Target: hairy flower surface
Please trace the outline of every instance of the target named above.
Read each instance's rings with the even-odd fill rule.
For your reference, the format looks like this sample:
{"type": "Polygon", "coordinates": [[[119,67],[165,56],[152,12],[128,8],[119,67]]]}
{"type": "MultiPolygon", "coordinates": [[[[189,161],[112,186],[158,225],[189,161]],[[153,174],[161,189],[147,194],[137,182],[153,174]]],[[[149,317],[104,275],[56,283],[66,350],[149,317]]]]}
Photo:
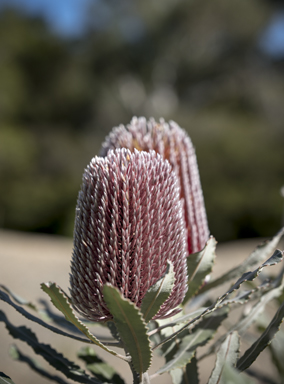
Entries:
{"type": "Polygon", "coordinates": [[[130,124],[126,126],[122,125],[115,127],[107,137],[101,149],[101,156],[106,156],[109,149],[120,148],[124,147],[134,151],[134,149],[145,151],[153,150],[169,161],[178,178],[180,186],[180,197],[184,203],[185,219],[188,237],[188,250],[189,254],[200,251],[204,246],[209,237],[209,232],[206,213],[195,151],[191,141],[185,131],[178,126],[175,122],[171,121],[167,123],[162,119],[158,122],[151,118],[148,122],[144,117],[139,118],[134,117],[130,124]]]}
{"type": "Polygon", "coordinates": [[[139,307],[143,298],[149,287],[159,280],[166,271],[168,260],[172,261],[176,279],[171,295],[161,307],[155,318],[162,318],[177,312],[176,308],[182,301],[187,290],[186,235],[182,206],[179,197],[179,188],[176,176],[171,170],[170,164],[154,151],[146,152],[132,151],[125,149],[118,149],[109,152],[105,158],[95,157],[85,171],[77,203],[74,233],[74,249],[71,263],[70,286],[73,305],[86,318],[96,321],[106,321],[112,318],[103,299],[102,288],[107,282],[118,288],[123,295],[139,307]]]}

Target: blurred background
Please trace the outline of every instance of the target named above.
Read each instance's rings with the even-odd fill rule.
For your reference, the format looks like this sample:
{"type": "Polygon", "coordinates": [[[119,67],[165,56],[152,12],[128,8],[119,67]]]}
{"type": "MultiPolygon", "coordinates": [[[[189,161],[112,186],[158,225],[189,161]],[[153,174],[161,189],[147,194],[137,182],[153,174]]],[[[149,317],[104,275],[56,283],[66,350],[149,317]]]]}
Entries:
{"type": "Polygon", "coordinates": [[[0,228],[72,236],[75,207],[83,170],[89,162],[99,151],[102,142],[113,126],[129,123],[133,115],[174,120],[188,132],[196,149],[211,233],[221,242],[241,238],[274,235],[283,223],[284,200],[280,192],[284,179],[284,7],[283,1],[253,0],[201,0],[146,0],[140,1],[92,0],[0,0],[0,228]]]}

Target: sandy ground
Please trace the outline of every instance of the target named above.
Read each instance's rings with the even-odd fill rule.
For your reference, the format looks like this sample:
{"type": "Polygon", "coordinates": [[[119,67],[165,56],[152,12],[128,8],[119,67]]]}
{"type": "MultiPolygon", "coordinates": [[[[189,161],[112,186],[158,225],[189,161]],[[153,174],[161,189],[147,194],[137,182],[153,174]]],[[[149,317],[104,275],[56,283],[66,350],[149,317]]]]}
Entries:
{"type": "MultiPolygon", "coordinates": [[[[49,298],[40,288],[41,282],[55,281],[66,291],[68,291],[69,269],[72,250],[72,240],[54,236],[20,233],[1,230],[0,235],[0,283],[9,287],[12,291],[29,300],[36,301],[40,298],[49,298]]],[[[61,376],[59,373],[50,369],[43,359],[37,356],[21,341],[13,339],[8,333],[3,323],[0,323],[0,370],[10,376],[16,384],[28,384],[33,383],[46,384],[51,382],[34,373],[24,364],[13,361],[8,354],[10,346],[15,343],[19,348],[23,352],[37,358],[41,365],[54,374],[61,376]]],[[[76,360],[76,351],[84,345],[55,334],[29,321],[23,317],[7,304],[1,301],[0,309],[4,311],[11,322],[17,326],[25,325],[33,329],[41,342],[53,345],[58,351],[71,360],[76,360]]],[[[213,274],[216,276],[238,264],[248,256],[261,241],[260,238],[217,245],[217,259],[213,274]]],[[[127,384],[132,382],[131,375],[128,365],[98,348],[96,348],[97,353],[115,367],[127,384]]],[[[276,377],[268,355],[265,351],[253,366],[265,373],[276,377]]],[[[206,383],[214,362],[215,358],[207,360],[200,371],[201,384],[206,383]]],[[[171,383],[169,376],[163,375],[152,381],[156,384],[164,384],[171,383]]],[[[155,358],[152,370],[153,373],[164,361],[160,358],[155,358]]],[[[93,333],[99,333],[101,328],[96,328],[93,333]]],[[[72,383],[72,380],[65,379],[66,382],[72,383]]]]}

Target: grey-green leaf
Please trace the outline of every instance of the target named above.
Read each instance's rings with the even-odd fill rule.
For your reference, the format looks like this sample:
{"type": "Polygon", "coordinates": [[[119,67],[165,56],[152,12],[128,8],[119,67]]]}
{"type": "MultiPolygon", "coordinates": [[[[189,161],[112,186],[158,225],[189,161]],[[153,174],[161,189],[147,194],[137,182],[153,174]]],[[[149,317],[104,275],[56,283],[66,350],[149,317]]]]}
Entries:
{"type": "Polygon", "coordinates": [[[248,376],[241,373],[236,369],[230,365],[226,363],[224,364],[223,373],[220,382],[217,384],[229,384],[227,383],[234,384],[256,384],[256,382],[248,376]]]}
{"type": "MultiPolygon", "coordinates": [[[[22,306],[26,307],[33,310],[38,313],[41,319],[46,322],[52,322],[69,331],[76,333],[81,333],[73,324],[66,320],[64,316],[56,314],[51,311],[49,307],[49,303],[44,300],[40,300],[41,304],[45,308],[40,308],[34,303],[23,298],[9,289],[9,288],[4,285],[0,285],[0,288],[8,294],[14,301],[22,306]]],[[[100,323],[93,323],[92,321],[92,326],[100,323]]],[[[90,342],[87,339],[86,342],[90,342]]]]}
{"type": "Polygon", "coordinates": [[[249,269],[253,268],[264,260],[272,253],[279,242],[284,233],[284,227],[269,241],[267,241],[257,247],[247,259],[240,265],[228,271],[223,275],[202,287],[199,293],[202,293],[211,289],[227,282],[235,278],[249,269]]]}
{"type": "Polygon", "coordinates": [[[234,330],[237,330],[240,335],[242,335],[256,320],[261,314],[264,310],[266,305],[274,299],[280,296],[283,291],[283,285],[280,286],[269,291],[264,294],[260,299],[252,308],[247,316],[242,319],[234,326],[234,330]]]}
{"type": "Polygon", "coordinates": [[[164,276],[153,285],[149,289],[145,295],[142,301],[140,309],[144,317],[146,324],[156,315],[159,310],[161,306],[169,297],[174,286],[175,278],[174,270],[173,265],[169,260],[167,270],[164,276]]]}
{"type": "Polygon", "coordinates": [[[18,304],[26,306],[38,312],[39,310],[35,304],[25,299],[11,291],[9,288],[4,285],[0,284],[0,288],[7,292],[18,304]]]}
{"type": "MultiPolygon", "coordinates": [[[[245,304],[253,293],[257,291],[260,288],[258,287],[252,290],[239,292],[235,297],[224,300],[216,309],[227,305],[231,305],[232,304],[236,306],[245,304]]],[[[201,307],[193,312],[182,316],[177,317],[169,322],[162,325],[163,329],[167,327],[173,327],[180,324],[185,322],[191,319],[193,319],[206,312],[206,307],[201,307]]]]}
{"type": "Polygon", "coordinates": [[[67,377],[81,383],[90,384],[102,384],[98,380],[89,377],[81,368],[71,361],[65,358],[62,354],[58,353],[55,349],[50,346],[46,344],[40,343],[37,339],[36,335],[28,328],[24,326],[17,327],[12,324],[7,318],[3,311],[0,310],[0,321],[4,322],[9,332],[14,338],[19,339],[24,342],[28,344],[34,351],[34,352],[42,357],[53,367],[61,372],[67,377]]]}
{"type": "Polygon", "coordinates": [[[240,339],[238,334],[235,330],[235,332],[230,333],[222,344],[218,352],[216,361],[215,366],[210,377],[208,384],[217,384],[221,382],[224,371],[225,363],[231,366],[235,366],[239,355],[240,343],[240,339]]]}
{"type": "Polygon", "coordinates": [[[0,372],[0,384],[15,384],[10,377],[5,374],[2,372],[0,372]]]}
{"type": "Polygon", "coordinates": [[[209,355],[215,352],[218,347],[225,339],[228,334],[234,331],[236,331],[241,335],[254,323],[264,310],[267,303],[276,298],[280,296],[283,291],[283,285],[281,285],[265,293],[255,305],[251,309],[248,315],[244,317],[236,323],[229,329],[228,333],[222,336],[209,348],[207,352],[204,356],[209,355]]]}
{"type": "Polygon", "coordinates": [[[147,371],[151,364],[152,354],[150,346],[150,341],[147,335],[147,327],[142,315],[138,308],[129,300],[123,297],[117,288],[114,287],[109,284],[105,284],[103,291],[104,299],[113,318],[118,331],[127,351],[128,351],[132,359],[133,366],[137,373],[142,377],[142,373],[147,371]]]}
{"type": "Polygon", "coordinates": [[[170,376],[171,374],[173,384],[199,384],[199,380],[197,362],[197,360],[194,356],[186,366],[182,368],[178,368],[170,371],[170,376]]]}
{"type": "Polygon", "coordinates": [[[114,351],[109,349],[103,344],[93,335],[85,324],[81,322],[74,312],[69,302],[67,297],[56,283],[51,282],[47,283],[42,283],[41,286],[42,290],[47,293],[50,297],[52,302],[55,306],[58,309],[64,314],[65,318],[78,328],[83,334],[95,344],[113,355],[117,356],[121,358],[125,359],[123,356],[119,355],[114,351]]]}
{"type": "Polygon", "coordinates": [[[207,242],[205,246],[200,252],[193,254],[189,255],[187,259],[188,277],[188,290],[184,299],[182,304],[184,304],[196,294],[204,283],[206,276],[211,273],[216,255],[215,253],[217,241],[211,236],[207,242]]]}
{"type": "Polygon", "coordinates": [[[41,319],[40,319],[26,311],[25,309],[16,304],[12,302],[8,294],[1,290],[0,291],[0,299],[10,305],[21,314],[29,320],[30,320],[48,329],[53,332],[82,342],[89,343],[90,343],[90,340],[88,339],[83,338],[67,333],[55,327],[48,324],[41,319]]]}
{"type": "Polygon", "coordinates": [[[49,372],[44,369],[40,365],[36,360],[29,357],[25,355],[19,350],[17,346],[13,345],[10,349],[9,352],[11,357],[16,360],[23,363],[27,364],[30,368],[43,377],[59,384],[68,384],[67,382],[60,377],[59,376],[50,374],[49,372]]]}
{"type": "Polygon", "coordinates": [[[85,362],[86,368],[90,371],[95,374],[96,377],[106,383],[119,384],[124,384],[124,380],[117,374],[113,367],[112,367],[100,358],[98,357],[93,348],[89,347],[83,347],[78,353],[78,357],[85,362]]]}
{"type": "Polygon", "coordinates": [[[242,371],[246,369],[255,361],[258,356],[271,342],[275,335],[278,331],[281,324],[284,318],[284,301],[277,311],[275,315],[266,329],[260,337],[253,343],[251,347],[247,349],[243,356],[238,360],[237,367],[238,370],[242,371]]]}
{"type": "Polygon", "coordinates": [[[271,353],[273,363],[277,369],[282,382],[282,384],[284,383],[284,367],[283,363],[284,349],[284,333],[283,331],[279,331],[276,338],[274,338],[269,346],[269,349],[271,353]]]}
{"type": "Polygon", "coordinates": [[[214,311],[218,308],[222,307],[224,302],[230,294],[240,288],[243,283],[247,281],[252,281],[259,275],[263,268],[269,266],[274,265],[278,263],[283,260],[283,252],[277,249],[272,256],[265,262],[263,264],[253,271],[244,273],[231,288],[218,298],[211,306],[207,308],[200,314],[191,320],[177,331],[172,334],[156,345],[154,349],[174,338],[180,333],[187,328],[191,328],[203,317],[214,311]]]}
{"type": "Polygon", "coordinates": [[[248,281],[252,281],[257,277],[264,267],[276,265],[277,264],[283,260],[283,252],[277,249],[278,250],[275,250],[272,256],[260,266],[253,271],[247,272],[245,272],[229,290],[223,295],[219,298],[220,302],[224,300],[229,294],[238,289],[243,283],[248,281]]]}
{"type": "Polygon", "coordinates": [[[160,374],[173,369],[181,368],[188,364],[191,360],[195,354],[197,348],[206,344],[214,335],[216,331],[222,322],[228,315],[228,308],[224,307],[211,313],[204,318],[190,333],[182,338],[179,346],[177,351],[171,360],[169,361],[161,368],[155,373],[160,374]]]}

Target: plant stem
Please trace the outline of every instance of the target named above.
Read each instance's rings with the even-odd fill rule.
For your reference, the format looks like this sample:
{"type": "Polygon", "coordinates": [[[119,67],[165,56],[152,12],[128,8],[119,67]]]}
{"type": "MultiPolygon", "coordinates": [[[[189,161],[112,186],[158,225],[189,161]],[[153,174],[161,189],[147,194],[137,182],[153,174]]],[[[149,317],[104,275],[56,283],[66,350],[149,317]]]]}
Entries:
{"type": "Polygon", "coordinates": [[[145,373],[140,374],[134,370],[130,362],[130,365],[129,363],[133,376],[133,384],[149,384],[151,383],[150,378],[148,374],[148,372],[143,372],[145,373]]]}
{"type": "Polygon", "coordinates": [[[142,374],[142,383],[145,384],[149,384],[151,383],[150,378],[148,374],[148,372],[146,372],[142,374]]]}
{"type": "Polygon", "coordinates": [[[130,362],[129,365],[133,375],[133,384],[140,384],[141,380],[140,382],[140,376],[138,372],[137,373],[130,362]]]}

